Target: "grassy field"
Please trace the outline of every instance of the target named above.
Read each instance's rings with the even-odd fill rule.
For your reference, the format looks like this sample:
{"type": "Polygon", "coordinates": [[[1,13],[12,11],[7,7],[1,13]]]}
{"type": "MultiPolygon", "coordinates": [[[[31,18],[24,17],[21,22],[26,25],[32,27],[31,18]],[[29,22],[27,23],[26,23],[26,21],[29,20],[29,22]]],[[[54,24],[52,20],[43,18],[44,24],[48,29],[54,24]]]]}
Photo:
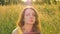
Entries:
{"type": "MultiPolygon", "coordinates": [[[[39,13],[41,24],[42,34],[60,34],[60,5],[48,5],[44,4],[46,5],[32,5],[39,13]]],[[[0,34],[11,34],[13,30],[16,26],[16,23],[18,19],[19,14],[23,9],[25,6],[26,5],[9,5],[5,6],[0,6],[0,34]]]]}

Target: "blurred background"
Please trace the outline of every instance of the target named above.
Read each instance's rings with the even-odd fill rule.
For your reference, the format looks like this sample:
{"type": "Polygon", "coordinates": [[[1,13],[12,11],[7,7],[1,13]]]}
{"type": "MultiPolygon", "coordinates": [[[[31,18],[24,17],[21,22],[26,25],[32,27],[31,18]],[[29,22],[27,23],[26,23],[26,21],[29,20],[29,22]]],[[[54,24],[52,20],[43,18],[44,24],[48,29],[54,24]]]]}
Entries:
{"type": "Polygon", "coordinates": [[[18,19],[19,14],[24,8],[25,7],[28,5],[33,6],[39,13],[41,24],[42,34],[60,34],[60,0],[28,0],[30,1],[26,0],[0,0],[0,34],[11,34],[14,29],[16,28],[16,24],[18,19]]]}

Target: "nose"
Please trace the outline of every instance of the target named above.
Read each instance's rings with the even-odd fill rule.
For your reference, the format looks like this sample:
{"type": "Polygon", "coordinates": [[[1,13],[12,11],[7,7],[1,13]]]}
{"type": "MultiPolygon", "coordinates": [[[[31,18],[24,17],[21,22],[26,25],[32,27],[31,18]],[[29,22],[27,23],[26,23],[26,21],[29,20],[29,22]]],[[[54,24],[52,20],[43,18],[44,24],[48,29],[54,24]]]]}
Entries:
{"type": "Polygon", "coordinates": [[[33,19],[33,15],[30,15],[30,19],[33,19]]]}

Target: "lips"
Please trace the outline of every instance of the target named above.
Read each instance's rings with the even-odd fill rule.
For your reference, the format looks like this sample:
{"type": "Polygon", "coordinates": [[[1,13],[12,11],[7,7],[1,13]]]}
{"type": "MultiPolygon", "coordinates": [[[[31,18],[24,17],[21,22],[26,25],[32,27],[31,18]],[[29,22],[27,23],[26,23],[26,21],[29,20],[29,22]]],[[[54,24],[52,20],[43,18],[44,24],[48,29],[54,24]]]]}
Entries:
{"type": "Polygon", "coordinates": [[[30,20],[30,22],[33,22],[33,20],[30,20]]]}

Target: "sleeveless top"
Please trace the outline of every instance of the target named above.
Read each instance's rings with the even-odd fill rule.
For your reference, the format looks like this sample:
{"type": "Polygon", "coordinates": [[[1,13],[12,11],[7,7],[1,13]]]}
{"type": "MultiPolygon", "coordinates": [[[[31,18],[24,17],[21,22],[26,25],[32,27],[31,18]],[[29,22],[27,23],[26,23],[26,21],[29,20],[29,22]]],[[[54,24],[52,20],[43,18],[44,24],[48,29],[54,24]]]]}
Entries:
{"type": "MultiPolygon", "coordinates": [[[[40,34],[40,32],[36,30],[36,32],[34,29],[29,32],[23,32],[23,34],[40,34]]],[[[23,30],[23,29],[22,28],[22,30],[23,30]]]]}
{"type": "Polygon", "coordinates": [[[37,31],[25,32],[25,33],[21,30],[20,26],[18,30],[19,32],[19,34],[41,34],[41,33],[37,31]]]}

